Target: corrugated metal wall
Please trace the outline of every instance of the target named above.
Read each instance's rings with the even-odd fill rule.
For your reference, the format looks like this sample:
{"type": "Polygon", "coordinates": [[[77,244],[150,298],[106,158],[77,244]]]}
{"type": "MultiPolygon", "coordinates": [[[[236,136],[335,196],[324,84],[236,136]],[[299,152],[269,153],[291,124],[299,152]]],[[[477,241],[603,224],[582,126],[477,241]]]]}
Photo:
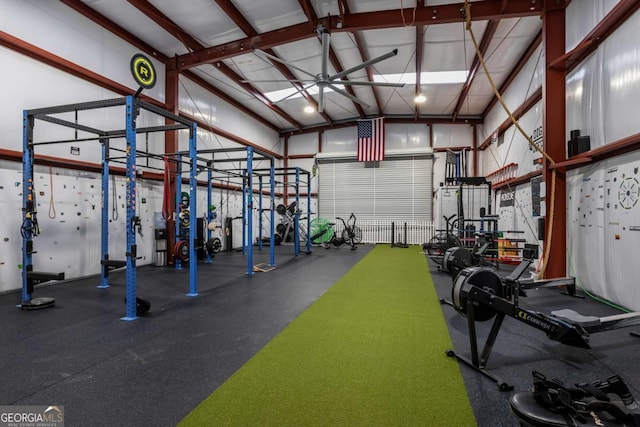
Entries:
{"type": "Polygon", "coordinates": [[[390,158],[381,162],[375,167],[370,167],[367,163],[341,159],[319,159],[319,216],[331,220],[336,217],[348,218],[352,212],[359,218],[364,220],[410,221],[415,220],[432,221],[432,194],[433,188],[432,155],[406,155],[408,156],[390,158]]]}

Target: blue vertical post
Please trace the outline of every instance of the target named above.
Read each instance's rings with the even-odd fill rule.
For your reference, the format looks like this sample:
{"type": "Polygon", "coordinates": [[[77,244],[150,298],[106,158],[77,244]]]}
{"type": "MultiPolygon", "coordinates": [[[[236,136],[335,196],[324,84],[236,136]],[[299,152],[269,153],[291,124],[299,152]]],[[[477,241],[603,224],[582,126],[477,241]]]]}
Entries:
{"type": "MultiPolygon", "coordinates": [[[[182,157],[179,153],[176,156],[176,179],[175,183],[176,189],[176,195],[175,207],[176,211],[175,230],[175,239],[177,243],[180,240],[181,232],[181,226],[179,217],[182,193],[181,189],[182,187],[182,157]]],[[[176,270],[182,270],[182,263],[180,259],[176,256],[174,256],[176,270]]]]}
{"type": "Polygon", "coordinates": [[[262,175],[258,175],[259,187],[259,205],[258,209],[259,213],[258,240],[258,245],[260,252],[262,249],[262,242],[263,234],[262,230],[263,226],[263,206],[262,195],[263,183],[263,179],[262,175]]]}
{"type": "Polygon", "coordinates": [[[275,201],[275,172],[274,168],[275,164],[275,160],[271,157],[270,164],[270,265],[275,267],[275,201]]]}
{"type": "Polygon", "coordinates": [[[295,198],[296,202],[294,218],[294,250],[295,256],[298,256],[300,252],[300,237],[299,228],[300,220],[299,222],[300,203],[299,193],[300,175],[300,170],[297,166],[295,170],[296,171],[295,178],[296,178],[295,185],[295,192],[296,190],[295,198]]]}
{"type": "MultiPolygon", "coordinates": [[[[29,116],[27,110],[23,110],[23,170],[22,193],[23,200],[22,219],[23,224],[33,224],[32,219],[32,212],[35,211],[35,202],[33,196],[33,148],[31,144],[33,137],[33,133],[34,121],[33,117],[29,116]]],[[[22,302],[29,302],[32,298],[32,293],[28,291],[27,273],[32,270],[32,244],[33,232],[29,229],[24,229],[22,235],[22,302]]]]}
{"type": "MultiPolygon", "coordinates": [[[[209,227],[209,223],[213,221],[213,214],[211,208],[213,204],[212,197],[212,190],[213,192],[212,183],[212,162],[207,162],[207,209],[205,215],[206,220],[207,218],[206,231],[206,237],[208,242],[212,237],[212,232],[209,227]]],[[[206,263],[211,263],[212,259],[211,255],[208,250],[205,249],[206,263]]]]}
{"type": "Polygon", "coordinates": [[[197,256],[196,252],[197,232],[197,154],[196,150],[197,132],[197,124],[193,122],[190,130],[189,145],[190,169],[189,181],[190,191],[190,201],[189,208],[191,216],[189,228],[189,280],[190,288],[187,296],[197,296],[197,256]]]}
{"type": "Polygon", "coordinates": [[[249,146],[247,149],[247,162],[246,185],[247,189],[245,202],[247,215],[247,258],[247,275],[254,275],[253,266],[253,254],[252,237],[253,229],[252,231],[253,223],[252,185],[253,165],[252,166],[253,159],[253,148],[249,146]]]}
{"type": "MultiPolygon", "coordinates": [[[[102,186],[101,215],[101,258],[104,262],[109,259],[108,248],[108,234],[109,228],[108,223],[109,187],[109,139],[102,139],[100,140],[102,147],[102,178],[101,182],[102,186]]],[[[109,288],[108,270],[108,266],[103,262],[101,266],[101,278],[99,288],[109,288]]],[[[117,201],[113,199],[113,203],[117,203],[117,201]]]]}
{"type": "Polygon", "coordinates": [[[242,251],[243,255],[247,253],[246,232],[247,211],[246,207],[247,181],[246,176],[247,172],[245,169],[242,173],[242,251]]]}
{"type": "Polygon", "coordinates": [[[121,320],[132,321],[137,319],[136,306],[136,264],[137,250],[135,228],[135,223],[137,214],[136,209],[136,140],[136,122],[137,108],[135,100],[132,96],[126,96],[126,151],[127,155],[126,164],[126,248],[126,315],[121,320]]]}
{"type": "Polygon", "coordinates": [[[307,238],[306,245],[307,253],[311,253],[310,227],[311,217],[311,175],[307,172],[307,238]]]}

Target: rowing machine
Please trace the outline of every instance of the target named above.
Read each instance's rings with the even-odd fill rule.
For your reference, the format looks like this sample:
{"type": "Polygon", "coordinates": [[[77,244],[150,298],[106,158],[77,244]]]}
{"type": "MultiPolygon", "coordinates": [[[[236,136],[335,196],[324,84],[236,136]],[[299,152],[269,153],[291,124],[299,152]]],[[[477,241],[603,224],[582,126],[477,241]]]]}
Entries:
{"type": "Polygon", "coordinates": [[[584,316],[570,309],[554,311],[549,315],[542,313],[524,309],[518,306],[518,298],[521,294],[520,289],[520,277],[528,267],[528,263],[522,263],[509,276],[503,279],[492,270],[485,267],[469,267],[462,270],[457,276],[452,291],[452,306],[467,318],[471,353],[471,360],[449,349],[446,354],[459,360],[497,383],[501,391],[511,390],[512,387],[485,369],[490,354],[505,316],[509,316],[530,326],[543,331],[551,339],[570,346],[589,349],[589,334],[632,326],[640,324],[640,312],[625,313],[606,317],[584,316]],[[475,323],[490,320],[494,319],[490,332],[485,342],[481,353],[479,353],[475,323]]]}
{"type": "Polygon", "coordinates": [[[454,357],[497,383],[500,390],[505,392],[514,388],[485,369],[492,349],[505,316],[509,316],[544,332],[549,338],[568,345],[584,348],[589,348],[587,340],[588,333],[582,328],[559,318],[555,318],[541,313],[520,308],[517,303],[518,289],[514,290],[491,269],[484,267],[470,267],[461,271],[456,279],[452,292],[452,299],[454,308],[467,317],[471,355],[470,359],[451,350],[446,351],[447,356],[454,357]],[[475,322],[487,321],[494,319],[490,332],[486,339],[481,353],[479,353],[475,322]]]}
{"type": "Polygon", "coordinates": [[[544,332],[551,339],[570,346],[589,349],[589,334],[640,324],[640,313],[628,313],[600,318],[593,316],[583,316],[572,310],[562,310],[550,313],[551,315],[524,309],[518,306],[518,298],[521,294],[519,278],[528,267],[528,263],[521,263],[508,278],[500,278],[493,270],[483,267],[469,267],[462,270],[457,276],[452,291],[452,306],[467,318],[471,355],[470,359],[451,350],[446,351],[447,356],[456,358],[497,383],[501,391],[512,390],[511,386],[485,369],[491,352],[504,318],[508,316],[544,332]],[[475,322],[487,321],[494,319],[491,329],[480,354],[478,346],[475,322]]]}

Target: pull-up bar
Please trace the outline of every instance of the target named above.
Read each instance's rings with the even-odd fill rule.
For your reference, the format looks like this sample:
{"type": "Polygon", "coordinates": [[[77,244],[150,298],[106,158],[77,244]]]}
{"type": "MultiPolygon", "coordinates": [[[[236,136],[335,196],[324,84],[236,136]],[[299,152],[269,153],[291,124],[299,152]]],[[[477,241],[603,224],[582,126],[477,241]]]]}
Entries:
{"type": "MultiPolygon", "coordinates": [[[[126,138],[127,155],[126,160],[126,206],[127,210],[126,223],[126,261],[122,266],[126,267],[126,315],[121,319],[131,321],[137,318],[136,262],[137,258],[136,227],[140,220],[136,208],[137,190],[136,133],[145,133],[189,129],[189,156],[195,157],[197,131],[197,125],[193,122],[133,96],[28,110],[23,111],[23,189],[23,224],[37,224],[36,217],[35,191],[33,187],[33,173],[34,145],[94,140],[102,142],[102,197],[101,248],[103,273],[101,287],[107,287],[106,272],[114,266],[114,261],[109,260],[108,247],[108,179],[109,173],[108,142],[110,138],[126,138]],[[49,115],[85,110],[98,109],[118,106],[125,106],[125,130],[106,131],[56,118],[49,115]],[[34,127],[36,119],[51,123],[98,135],[98,137],[42,142],[34,142],[34,127]],[[136,119],[141,108],[175,122],[175,124],[142,128],[136,128],[136,119]]],[[[28,277],[28,273],[33,271],[33,238],[38,234],[27,230],[23,235],[22,270],[23,274],[22,283],[23,287],[22,298],[24,304],[32,301],[32,286],[33,279],[28,277]]],[[[189,285],[189,296],[197,295],[197,284],[196,263],[192,262],[190,266],[189,285]]],[[[192,200],[196,201],[196,183],[195,168],[191,168],[190,181],[192,200]]],[[[195,249],[192,241],[190,247],[190,252],[195,260],[195,249]]],[[[190,233],[195,237],[196,231],[194,222],[190,233]]]]}

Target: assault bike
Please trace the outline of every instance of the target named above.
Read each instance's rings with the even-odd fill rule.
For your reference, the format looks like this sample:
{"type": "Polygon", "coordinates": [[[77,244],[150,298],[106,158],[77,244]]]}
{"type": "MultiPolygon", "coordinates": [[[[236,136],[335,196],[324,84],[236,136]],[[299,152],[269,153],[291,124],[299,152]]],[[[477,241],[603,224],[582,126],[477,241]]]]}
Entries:
{"type": "Polygon", "coordinates": [[[345,243],[349,244],[353,251],[362,240],[362,231],[356,224],[356,216],[352,213],[347,221],[340,217],[335,218],[342,222],[343,227],[342,232],[338,235],[334,228],[335,224],[323,218],[317,218],[311,221],[310,234],[310,239],[313,244],[321,245],[328,249],[332,245],[338,247],[345,243]]]}

